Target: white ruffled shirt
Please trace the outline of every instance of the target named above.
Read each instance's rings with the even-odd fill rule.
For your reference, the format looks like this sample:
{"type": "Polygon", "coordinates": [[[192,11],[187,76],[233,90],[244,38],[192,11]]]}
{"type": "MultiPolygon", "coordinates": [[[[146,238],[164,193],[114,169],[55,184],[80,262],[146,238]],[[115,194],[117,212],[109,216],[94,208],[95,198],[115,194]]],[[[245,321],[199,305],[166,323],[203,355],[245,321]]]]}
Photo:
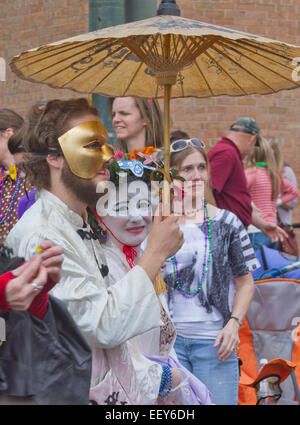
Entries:
{"type": "MultiPolygon", "coordinates": [[[[65,203],[48,191],[42,190],[39,198],[32,207],[28,209],[9,234],[6,242],[9,247],[13,249],[15,255],[29,259],[35,252],[38,245],[44,240],[48,240],[64,248],[64,256],[61,281],[51,290],[52,294],[64,302],[88,343],[99,361],[96,366],[93,359],[93,369],[92,388],[104,381],[108,392],[120,385],[119,401],[126,397],[129,404],[155,404],[159,388],[162,370],[160,365],[152,363],[151,375],[156,378],[144,384],[145,391],[141,392],[136,385],[139,380],[139,376],[133,376],[129,383],[128,378],[130,369],[128,365],[129,358],[126,341],[161,325],[160,312],[160,306],[152,283],[145,271],[137,265],[112,285],[108,276],[102,277],[100,269],[107,265],[103,249],[98,241],[91,238],[82,239],[77,230],[87,232],[91,231],[89,225],[84,223],[82,217],[69,209],[65,203]],[[107,362],[107,353],[112,356],[114,364],[118,366],[118,376],[110,367],[111,362],[107,362]]],[[[98,402],[104,405],[106,401],[101,390],[98,402]]],[[[140,362],[138,355],[133,361],[140,362]]]]}

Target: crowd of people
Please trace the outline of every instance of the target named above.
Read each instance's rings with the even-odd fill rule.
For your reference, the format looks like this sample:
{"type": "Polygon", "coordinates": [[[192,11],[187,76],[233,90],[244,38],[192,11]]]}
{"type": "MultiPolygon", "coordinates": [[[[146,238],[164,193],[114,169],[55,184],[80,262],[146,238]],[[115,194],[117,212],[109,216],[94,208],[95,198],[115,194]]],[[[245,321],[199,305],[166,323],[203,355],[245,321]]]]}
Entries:
{"type": "Polygon", "coordinates": [[[237,118],[220,141],[210,149],[198,138],[192,138],[183,130],[175,130],[170,137],[170,179],[173,183],[171,215],[162,217],[160,186],[152,186],[164,179],[163,123],[160,107],[156,100],[127,97],[110,98],[112,124],[117,138],[115,146],[107,145],[108,136],[96,109],[84,99],[53,100],[32,105],[24,119],[10,109],[0,109],[1,213],[1,242],[0,315],[7,323],[7,337],[0,347],[0,403],[53,403],[119,405],[165,404],[179,405],[238,404],[239,378],[239,329],[252,301],[254,290],[253,273],[259,266],[255,251],[262,245],[283,250],[292,224],[292,211],[299,195],[295,175],[283,159],[280,147],[276,141],[263,138],[256,120],[247,117],[237,118]],[[20,329],[33,335],[31,342],[20,337],[20,329]],[[46,337],[53,342],[50,348],[42,348],[46,337]],[[24,346],[36,343],[37,351],[24,346]],[[41,378],[50,383],[41,388],[41,378]],[[139,187],[140,191],[131,193],[131,187],[139,187]]]}

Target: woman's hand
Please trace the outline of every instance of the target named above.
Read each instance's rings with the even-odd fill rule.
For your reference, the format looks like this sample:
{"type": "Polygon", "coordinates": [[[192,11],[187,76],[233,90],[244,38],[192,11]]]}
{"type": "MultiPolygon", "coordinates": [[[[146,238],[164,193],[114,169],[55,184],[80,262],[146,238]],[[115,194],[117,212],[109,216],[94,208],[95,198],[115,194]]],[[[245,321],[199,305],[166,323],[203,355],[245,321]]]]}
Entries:
{"type": "Polygon", "coordinates": [[[40,255],[42,259],[42,264],[46,269],[49,277],[53,283],[58,283],[61,277],[61,268],[63,261],[63,255],[64,249],[60,246],[55,246],[49,241],[43,241],[40,245],[42,251],[40,255]]]}
{"type": "Polygon", "coordinates": [[[51,290],[54,285],[60,280],[61,274],[61,268],[63,260],[63,248],[59,246],[53,246],[52,242],[48,241],[44,241],[39,245],[42,250],[40,254],[32,256],[30,260],[26,262],[16,269],[11,272],[15,278],[10,281],[5,288],[6,300],[10,307],[14,310],[27,310],[36,296],[41,292],[45,293],[51,290]]]}
{"type": "Polygon", "coordinates": [[[46,269],[42,264],[42,258],[39,256],[33,256],[30,260],[11,272],[15,277],[14,279],[10,280],[6,286],[5,291],[6,300],[11,309],[22,311],[27,310],[36,296],[47,282],[48,276],[46,269]],[[36,286],[32,286],[33,282],[36,286]]]}
{"type": "Polygon", "coordinates": [[[218,335],[215,341],[214,346],[215,348],[220,346],[218,353],[218,357],[220,361],[224,361],[228,359],[233,353],[239,345],[239,334],[238,336],[239,324],[232,318],[221,331],[218,335]]]}
{"type": "MultiPolygon", "coordinates": [[[[245,317],[253,298],[254,290],[254,284],[252,274],[253,273],[249,272],[245,275],[235,278],[236,287],[236,291],[232,313],[231,315],[241,319],[245,317]]],[[[239,323],[234,319],[232,317],[218,335],[214,343],[214,347],[220,346],[218,353],[219,360],[224,361],[235,351],[239,343],[239,323]]]]}

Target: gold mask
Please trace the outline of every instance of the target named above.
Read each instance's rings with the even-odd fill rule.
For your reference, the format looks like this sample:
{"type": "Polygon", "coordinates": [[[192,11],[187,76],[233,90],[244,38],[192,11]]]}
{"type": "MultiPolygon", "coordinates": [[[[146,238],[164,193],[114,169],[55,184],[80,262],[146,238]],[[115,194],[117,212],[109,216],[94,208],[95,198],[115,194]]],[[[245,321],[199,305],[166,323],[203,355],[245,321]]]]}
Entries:
{"type": "Polygon", "coordinates": [[[76,126],[69,130],[61,136],[58,139],[60,145],[67,163],[74,175],[86,179],[92,179],[102,168],[105,162],[107,162],[113,155],[113,148],[107,145],[108,135],[106,130],[101,122],[97,121],[87,121],[76,126]],[[98,146],[91,146],[98,142],[98,146]]]}

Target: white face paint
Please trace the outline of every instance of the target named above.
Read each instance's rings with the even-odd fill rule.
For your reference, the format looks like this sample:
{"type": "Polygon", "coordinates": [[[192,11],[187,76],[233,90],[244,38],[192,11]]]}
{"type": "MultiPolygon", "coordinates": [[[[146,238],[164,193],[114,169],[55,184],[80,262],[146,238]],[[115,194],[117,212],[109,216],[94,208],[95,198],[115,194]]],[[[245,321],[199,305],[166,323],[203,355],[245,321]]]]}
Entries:
{"type": "Polygon", "coordinates": [[[121,190],[117,190],[115,199],[108,199],[109,206],[107,210],[111,213],[102,216],[102,220],[118,240],[124,244],[131,246],[138,246],[144,241],[150,231],[152,220],[152,213],[150,199],[150,191],[147,189],[136,193],[129,184],[129,189],[126,197],[117,196],[121,194],[121,190]]]}

